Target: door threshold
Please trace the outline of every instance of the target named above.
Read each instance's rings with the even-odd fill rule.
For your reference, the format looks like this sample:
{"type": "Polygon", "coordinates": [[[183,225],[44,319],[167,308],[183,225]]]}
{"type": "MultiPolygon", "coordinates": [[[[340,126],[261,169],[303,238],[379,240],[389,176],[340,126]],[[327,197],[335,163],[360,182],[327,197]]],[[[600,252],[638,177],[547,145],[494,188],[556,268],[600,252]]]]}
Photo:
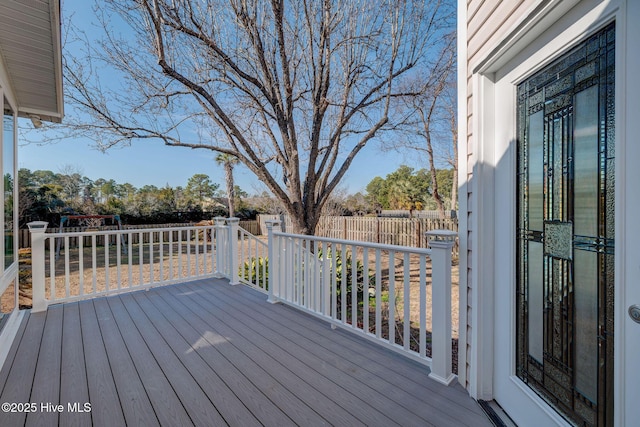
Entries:
{"type": "Polygon", "coordinates": [[[495,400],[488,401],[482,400],[478,400],[479,405],[486,414],[495,427],[517,427],[517,425],[508,415],[495,400]]]}

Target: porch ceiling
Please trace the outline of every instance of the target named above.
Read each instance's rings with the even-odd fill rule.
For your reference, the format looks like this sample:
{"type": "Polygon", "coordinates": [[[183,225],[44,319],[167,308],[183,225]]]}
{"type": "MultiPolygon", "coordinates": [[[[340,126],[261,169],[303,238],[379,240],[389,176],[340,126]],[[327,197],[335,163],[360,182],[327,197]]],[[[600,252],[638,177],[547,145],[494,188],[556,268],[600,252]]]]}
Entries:
{"type": "Polygon", "coordinates": [[[45,312],[29,314],[25,317],[0,375],[0,402],[36,402],[38,411],[31,413],[0,413],[0,425],[70,425],[243,425],[420,425],[491,426],[479,407],[459,385],[447,387],[430,379],[428,368],[396,353],[342,330],[331,330],[328,324],[283,305],[267,303],[264,294],[243,286],[230,286],[227,280],[208,279],[110,297],[52,306],[45,312]],[[91,403],[91,412],[70,413],[67,404],[91,403]],[[46,412],[41,409],[42,402],[63,405],[63,412],[46,412]]]}
{"type": "Polygon", "coordinates": [[[0,4],[0,59],[7,73],[5,77],[11,86],[17,101],[19,116],[37,115],[42,120],[60,122],[63,114],[62,73],[60,27],[60,0],[3,0],[0,4]]]}

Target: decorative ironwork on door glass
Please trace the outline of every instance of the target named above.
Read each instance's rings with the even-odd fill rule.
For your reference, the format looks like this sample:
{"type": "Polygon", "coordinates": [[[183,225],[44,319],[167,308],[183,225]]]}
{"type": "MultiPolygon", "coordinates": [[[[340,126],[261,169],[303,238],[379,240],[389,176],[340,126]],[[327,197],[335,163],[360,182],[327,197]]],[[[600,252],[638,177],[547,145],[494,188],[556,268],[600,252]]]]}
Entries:
{"type": "Polygon", "coordinates": [[[517,307],[517,375],[570,421],[578,425],[605,426],[613,423],[613,314],[614,286],[614,105],[615,25],[611,24],[518,86],[518,136],[517,307]]]}

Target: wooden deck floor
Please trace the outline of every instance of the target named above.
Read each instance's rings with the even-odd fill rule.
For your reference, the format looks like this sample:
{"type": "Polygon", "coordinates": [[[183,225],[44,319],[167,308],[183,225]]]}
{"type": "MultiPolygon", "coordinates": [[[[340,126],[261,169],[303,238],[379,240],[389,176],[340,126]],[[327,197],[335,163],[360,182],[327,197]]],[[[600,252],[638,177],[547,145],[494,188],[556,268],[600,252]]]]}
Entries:
{"type": "Polygon", "coordinates": [[[490,425],[480,408],[459,385],[446,387],[429,379],[427,368],[379,346],[341,330],[332,330],[326,323],[286,306],[267,304],[265,295],[243,286],[230,286],[227,281],[211,279],[75,303],[51,306],[46,313],[26,314],[0,375],[0,402],[35,404],[36,412],[0,413],[0,426],[53,425],[139,426],[144,425],[252,426],[327,425],[475,426],[490,425]],[[90,403],[90,412],[71,411],[83,407],[90,403]]]}

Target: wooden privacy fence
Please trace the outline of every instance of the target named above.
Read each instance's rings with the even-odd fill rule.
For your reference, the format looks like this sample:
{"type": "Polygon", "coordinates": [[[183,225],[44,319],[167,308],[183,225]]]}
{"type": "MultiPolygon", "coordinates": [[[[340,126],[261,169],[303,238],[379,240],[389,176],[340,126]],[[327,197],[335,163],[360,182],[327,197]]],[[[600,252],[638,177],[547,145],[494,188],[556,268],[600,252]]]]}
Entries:
{"type": "MultiPolygon", "coordinates": [[[[315,235],[319,237],[393,245],[407,246],[421,248],[427,248],[425,232],[440,229],[444,229],[458,232],[458,219],[408,218],[365,217],[333,216],[325,216],[319,221],[315,235]]],[[[289,216],[271,215],[258,215],[261,234],[266,234],[266,228],[265,221],[278,219],[283,222],[284,226],[283,232],[292,233],[293,229],[292,221],[289,216]]],[[[458,243],[454,247],[454,256],[458,255],[458,243]]]]}

